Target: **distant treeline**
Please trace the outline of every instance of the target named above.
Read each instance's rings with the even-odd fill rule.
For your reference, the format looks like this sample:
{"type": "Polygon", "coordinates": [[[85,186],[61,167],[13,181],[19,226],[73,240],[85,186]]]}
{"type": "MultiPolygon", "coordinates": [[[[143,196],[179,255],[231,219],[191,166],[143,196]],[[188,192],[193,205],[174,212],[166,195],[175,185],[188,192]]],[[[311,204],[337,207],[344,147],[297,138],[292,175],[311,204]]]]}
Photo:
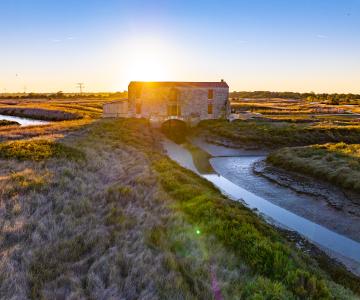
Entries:
{"type": "Polygon", "coordinates": [[[312,92],[308,93],[286,92],[257,91],[250,92],[244,91],[235,91],[230,93],[230,98],[236,99],[247,98],[252,98],[256,99],[263,98],[275,98],[288,99],[307,100],[311,102],[316,101],[328,103],[333,104],[347,103],[352,104],[360,104],[360,94],[328,94],[326,93],[316,94],[312,92]]]}
{"type": "Polygon", "coordinates": [[[75,93],[64,93],[60,91],[56,93],[31,93],[15,94],[8,93],[10,94],[4,94],[0,95],[0,99],[59,99],[70,98],[68,99],[77,98],[116,98],[127,98],[128,96],[128,91],[109,93],[81,93],[83,94],[75,93]]]}

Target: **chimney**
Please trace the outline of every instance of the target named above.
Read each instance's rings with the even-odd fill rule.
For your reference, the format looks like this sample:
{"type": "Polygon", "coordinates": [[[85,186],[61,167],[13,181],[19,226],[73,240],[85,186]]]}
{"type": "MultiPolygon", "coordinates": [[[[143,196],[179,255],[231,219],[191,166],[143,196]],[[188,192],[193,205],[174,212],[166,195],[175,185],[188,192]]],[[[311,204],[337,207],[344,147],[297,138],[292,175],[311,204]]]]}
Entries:
{"type": "Polygon", "coordinates": [[[224,79],[221,79],[222,84],[224,81],[225,83],[224,79]]]}

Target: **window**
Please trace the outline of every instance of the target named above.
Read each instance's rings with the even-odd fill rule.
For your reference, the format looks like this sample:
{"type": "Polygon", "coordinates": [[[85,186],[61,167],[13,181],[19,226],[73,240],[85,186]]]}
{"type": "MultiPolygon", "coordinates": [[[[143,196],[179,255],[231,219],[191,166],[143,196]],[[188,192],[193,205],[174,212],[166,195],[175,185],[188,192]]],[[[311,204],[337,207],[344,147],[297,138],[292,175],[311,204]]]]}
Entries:
{"type": "Polygon", "coordinates": [[[168,106],[168,115],[171,116],[180,116],[181,114],[181,109],[180,105],[176,104],[171,104],[169,105],[168,106]]]}
{"type": "Polygon", "coordinates": [[[141,103],[136,103],[136,114],[141,114],[141,103]]]}
{"type": "Polygon", "coordinates": [[[139,88],[136,88],[135,93],[136,91],[136,98],[140,98],[141,96],[141,88],[137,87],[139,88]]]}
{"type": "Polygon", "coordinates": [[[211,89],[209,89],[208,92],[208,99],[213,99],[214,91],[211,89]]]}
{"type": "Polygon", "coordinates": [[[208,114],[213,114],[213,104],[212,103],[208,103],[208,114]]]}

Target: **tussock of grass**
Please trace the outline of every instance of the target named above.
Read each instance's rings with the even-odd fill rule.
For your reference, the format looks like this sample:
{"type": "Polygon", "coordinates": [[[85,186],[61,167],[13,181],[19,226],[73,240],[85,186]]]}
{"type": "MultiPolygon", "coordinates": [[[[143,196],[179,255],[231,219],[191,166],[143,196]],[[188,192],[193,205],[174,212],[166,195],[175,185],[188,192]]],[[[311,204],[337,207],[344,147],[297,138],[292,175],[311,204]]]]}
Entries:
{"type": "Polygon", "coordinates": [[[315,145],[304,147],[284,148],[276,151],[270,154],[267,159],[268,162],[280,167],[306,174],[322,179],[324,179],[341,187],[355,190],[360,192],[360,144],[355,144],[338,143],[334,144],[315,145]]]}
{"type": "Polygon", "coordinates": [[[0,158],[4,159],[8,159],[29,160],[38,161],[54,157],[59,158],[63,158],[67,159],[74,160],[84,159],[84,155],[78,150],[60,143],[52,140],[40,139],[33,140],[29,140],[11,141],[0,143],[0,158]]]}

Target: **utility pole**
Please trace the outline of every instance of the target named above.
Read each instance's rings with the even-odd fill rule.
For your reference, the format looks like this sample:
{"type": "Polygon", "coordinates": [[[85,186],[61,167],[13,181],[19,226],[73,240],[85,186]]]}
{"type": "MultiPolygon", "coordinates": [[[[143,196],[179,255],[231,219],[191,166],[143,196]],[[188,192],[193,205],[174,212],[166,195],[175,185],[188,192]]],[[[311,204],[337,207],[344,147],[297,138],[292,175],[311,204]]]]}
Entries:
{"type": "Polygon", "coordinates": [[[84,86],[85,88],[84,83],[77,83],[77,84],[78,87],[81,95],[83,93],[83,90],[84,86]]]}

